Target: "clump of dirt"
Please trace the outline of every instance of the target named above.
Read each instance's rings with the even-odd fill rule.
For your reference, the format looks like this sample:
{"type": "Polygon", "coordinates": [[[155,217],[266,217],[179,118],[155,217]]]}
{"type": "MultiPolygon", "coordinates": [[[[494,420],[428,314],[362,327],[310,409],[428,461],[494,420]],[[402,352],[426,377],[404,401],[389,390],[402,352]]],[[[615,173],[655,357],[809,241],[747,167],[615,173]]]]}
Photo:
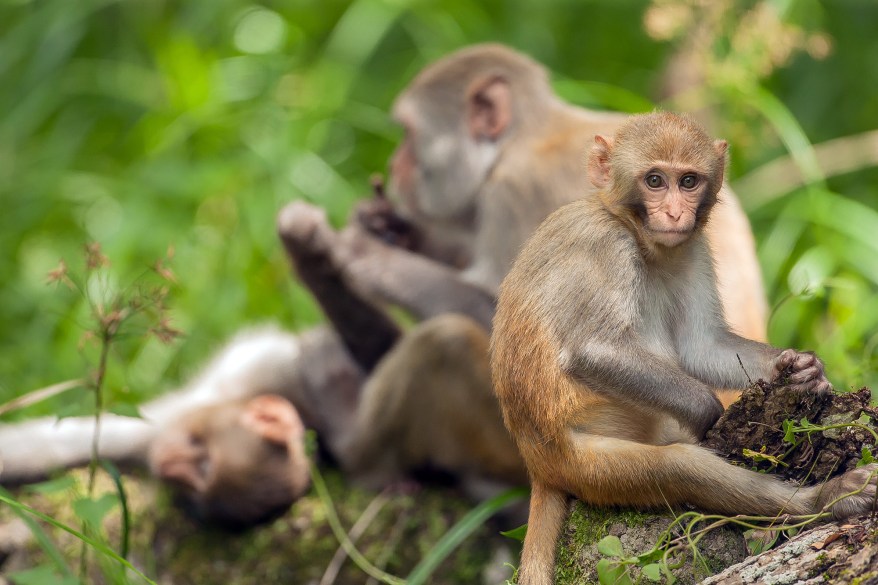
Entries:
{"type": "Polygon", "coordinates": [[[878,431],[878,409],[870,405],[871,391],[867,388],[847,393],[822,396],[812,393],[795,391],[785,386],[781,375],[779,382],[769,383],[760,380],[744,391],[740,399],[731,405],[708,433],[703,445],[732,460],[760,470],[770,471],[786,478],[809,483],[820,482],[854,468],[863,456],[863,446],[878,458],[874,437],[866,428],[878,431]]]}

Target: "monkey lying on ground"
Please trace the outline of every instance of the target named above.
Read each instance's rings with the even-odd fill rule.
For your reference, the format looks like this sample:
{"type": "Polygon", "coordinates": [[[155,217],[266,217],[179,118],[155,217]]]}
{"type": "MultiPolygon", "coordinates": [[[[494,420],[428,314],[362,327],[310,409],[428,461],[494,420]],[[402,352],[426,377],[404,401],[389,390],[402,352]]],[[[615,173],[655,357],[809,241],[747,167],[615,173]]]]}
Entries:
{"type": "MultiPolygon", "coordinates": [[[[500,486],[526,484],[525,469],[502,423],[490,385],[487,361],[469,359],[473,355],[487,355],[487,337],[479,327],[460,316],[446,315],[414,328],[399,344],[429,344],[433,353],[416,355],[416,363],[397,364],[391,355],[377,368],[397,384],[371,385],[331,331],[321,327],[297,336],[270,326],[243,332],[230,342],[193,382],[182,390],[141,406],[143,420],[106,414],[101,419],[100,456],[117,461],[147,464],[156,475],[178,489],[181,505],[200,519],[232,528],[240,528],[276,517],[308,489],[308,462],[304,450],[304,428],[315,428],[323,446],[351,476],[371,486],[385,485],[420,471],[445,470],[460,477],[462,490],[478,498],[493,494],[500,486]],[[433,372],[431,380],[417,379],[424,370],[433,372]],[[415,385],[421,392],[408,392],[415,385]]],[[[53,469],[79,465],[89,461],[95,422],[93,418],[40,419],[0,426],[0,482],[7,484],[42,479],[53,469]]]]}
{"type": "Polygon", "coordinates": [[[821,361],[812,354],[780,349],[733,334],[724,320],[704,230],[722,184],[727,146],[724,141],[712,142],[697,124],[670,112],[633,117],[611,139],[597,136],[588,160],[589,175],[599,195],[563,207],[548,218],[526,244],[501,287],[491,346],[492,377],[505,421],[527,465],[532,485],[530,518],[521,562],[519,584],[528,585],[553,583],[555,545],[563,521],[568,494],[597,505],[667,506],[685,503],[723,514],[777,515],[828,512],[837,518],[869,511],[875,494],[875,464],[848,472],[819,486],[799,487],[734,465],[695,444],[724,410],[713,388],[746,386],[749,377],[771,380],[788,368],[790,386],[801,392],[831,393],[821,361]]]}
{"type": "MultiPolygon", "coordinates": [[[[246,404],[238,399],[262,393],[277,393],[290,400],[306,427],[314,428],[326,446],[348,472],[377,486],[392,482],[422,468],[437,468],[459,477],[470,492],[489,495],[493,483],[524,483],[524,467],[502,424],[490,387],[486,343],[498,285],[523,241],[553,209],[583,196],[585,176],[581,158],[596,132],[612,132],[626,116],[585,110],[562,102],[552,91],[544,68],[523,55],[499,45],[479,45],[459,51],[426,68],[398,98],[393,114],[407,131],[392,160],[390,186],[400,210],[381,197],[361,203],[351,224],[338,233],[329,228],[322,210],[298,201],[280,212],[278,223],[281,237],[299,275],[320,303],[338,336],[322,328],[296,337],[279,333],[254,346],[273,356],[264,363],[242,361],[240,370],[211,366],[192,392],[165,398],[142,408],[151,423],[105,416],[101,453],[111,458],[143,457],[154,440],[153,469],[185,489],[192,506],[206,517],[228,516],[221,504],[209,505],[202,495],[213,484],[212,502],[222,501],[224,483],[233,486],[227,499],[247,511],[235,523],[255,520],[280,507],[276,500],[249,502],[246,485],[254,473],[225,473],[211,461],[263,461],[243,448],[261,442],[194,440],[212,446],[210,463],[201,455],[206,449],[185,447],[195,428],[207,427],[222,435],[210,419],[241,420],[233,415],[246,404]],[[404,334],[383,310],[386,303],[402,307],[425,324],[404,334]],[[217,402],[226,402],[227,415],[201,409],[217,402]],[[212,470],[210,483],[197,478],[203,470],[212,470]],[[177,463],[161,465],[164,456],[177,463]],[[467,315],[475,322],[448,313],[467,315]]],[[[716,252],[722,301],[735,330],[757,339],[765,336],[766,310],[752,236],[746,219],[732,193],[724,190],[724,201],[717,205],[707,237],[716,252]]],[[[65,419],[57,427],[46,421],[32,424],[41,438],[32,441],[14,427],[0,428],[0,457],[6,460],[1,481],[20,480],[87,459],[91,422],[65,419]]],[[[292,470],[274,476],[282,485],[302,463],[291,463],[292,470]]],[[[288,485],[271,493],[291,495],[297,491],[288,485]]],[[[248,345],[239,339],[231,348],[248,345]]]]}
{"type": "MultiPolygon", "coordinates": [[[[183,505],[201,518],[236,527],[268,519],[301,495],[308,487],[307,463],[303,451],[304,424],[330,435],[346,422],[344,404],[353,402],[363,378],[349,358],[327,363],[333,356],[347,358],[336,337],[324,327],[297,336],[269,327],[240,332],[187,387],[141,406],[142,419],[106,414],[101,417],[99,450],[101,457],[119,462],[148,463],[155,473],[180,488],[183,505]],[[310,394],[317,385],[333,388],[338,408],[330,419],[321,415],[320,407],[332,410],[319,393],[310,394]],[[301,364],[314,359],[324,360],[327,379],[311,380],[301,364]],[[290,399],[301,402],[298,410],[292,407],[290,399]]],[[[50,470],[84,464],[90,459],[95,422],[91,417],[61,419],[45,418],[0,426],[0,481],[5,484],[42,480],[50,470]]]]}

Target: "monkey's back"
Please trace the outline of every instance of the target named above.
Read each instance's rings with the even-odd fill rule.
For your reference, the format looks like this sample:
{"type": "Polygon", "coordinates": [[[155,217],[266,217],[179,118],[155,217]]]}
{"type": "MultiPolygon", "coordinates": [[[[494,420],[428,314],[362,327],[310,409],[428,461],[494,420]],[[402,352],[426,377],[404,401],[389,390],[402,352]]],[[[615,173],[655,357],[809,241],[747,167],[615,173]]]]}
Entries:
{"type": "Polygon", "coordinates": [[[537,445],[546,448],[563,443],[561,432],[575,426],[591,411],[598,411],[609,401],[590,390],[565,371],[566,347],[579,347],[610,329],[624,328],[626,324],[618,322],[617,304],[637,302],[623,295],[640,285],[629,280],[639,271],[625,269],[626,264],[638,261],[634,238],[619,237],[618,220],[607,212],[596,198],[590,197],[564,206],[548,217],[524,246],[500,288],[491,342],[491,363],[493,387],[501,406],[506,424],[528,461],[538,460],[541,454],[525,452],[537,445]]]}

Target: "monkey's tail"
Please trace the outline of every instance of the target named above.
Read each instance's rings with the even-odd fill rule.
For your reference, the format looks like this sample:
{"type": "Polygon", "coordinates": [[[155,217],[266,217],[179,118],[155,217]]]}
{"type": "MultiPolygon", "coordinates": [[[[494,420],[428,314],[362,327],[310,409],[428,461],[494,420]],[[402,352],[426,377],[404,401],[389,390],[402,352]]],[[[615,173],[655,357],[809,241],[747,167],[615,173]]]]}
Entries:
{"type": "Polygon", "coordinates": [[[554,578],[556,544],[567,512],[567,495],[534,479],[531,486],[529,521],[524,544],[518,579],[519,585],[552,585],[554,578]]]}

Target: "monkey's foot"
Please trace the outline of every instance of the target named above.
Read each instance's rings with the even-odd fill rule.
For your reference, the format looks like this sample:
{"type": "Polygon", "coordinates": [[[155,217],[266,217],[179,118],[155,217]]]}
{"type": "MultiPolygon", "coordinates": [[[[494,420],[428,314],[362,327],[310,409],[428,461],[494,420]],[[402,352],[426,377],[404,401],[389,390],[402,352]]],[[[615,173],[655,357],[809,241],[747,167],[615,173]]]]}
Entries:
{"type": "Polygon", "coordinates": [[[328,222],[325,211],[321,208],[302,201],[294,201],[283,208],[278,215],[277,224],[278,233],[288,252],[295,258],[302,255],[317,256],[325,256],[329,254],[336,236],[328,222]]]}
{"type": "Polygon", "coordinates": [[[874,511],[876,492],[876,475],[878,475],[878,464],[870,464],[847,472],[841,476],[833,479],[821,486],[814,486],[818,491],[817,502],[819,510],[828,507],[833,517],[837,519],[841,519],[874,511]]]}

